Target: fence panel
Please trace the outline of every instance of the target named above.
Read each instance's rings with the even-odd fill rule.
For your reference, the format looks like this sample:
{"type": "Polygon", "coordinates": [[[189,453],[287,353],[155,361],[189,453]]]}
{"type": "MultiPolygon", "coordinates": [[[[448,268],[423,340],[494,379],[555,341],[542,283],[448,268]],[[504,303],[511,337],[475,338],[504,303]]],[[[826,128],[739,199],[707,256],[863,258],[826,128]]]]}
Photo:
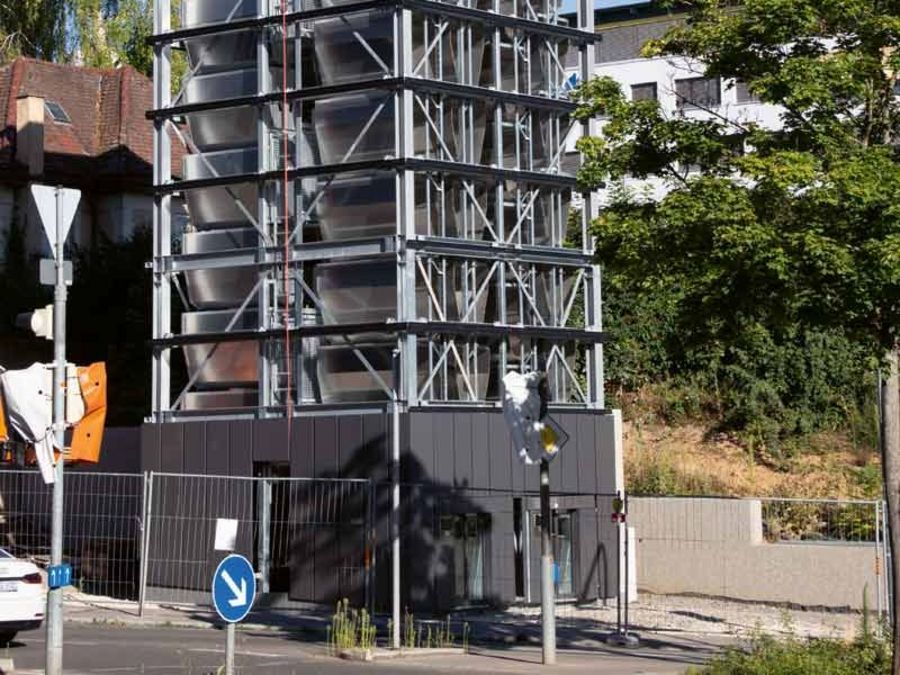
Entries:
{"type": "MultiPolygon", "coordinates": [[[[144,505],[144,474],[126,474],[67,472],[65,478],[64,503],[64,559],[73,566],[73,585],[86,594],[124,600],[138,600],[138,576],[144,505]]],[[[0,544],[15,556],[30,559],[45,567],[49,564],[51,533],[52,485],[45,485],[38,471],[24,470],[1,470],[0,475],[0,544]]]]}
{"type": "Polygon", "coordinates": [[[246,556],[260,575],[260,591],[268,594],[271,603],[287,607],[297,603],[330,603],[345,596],[358,606],[370,602],[371,571],[370,556],[372,484],[365,480],[230,477],[170,474],[151,474],[146,566],[142,573],[145,580],[145,599],[151,601],[210,605],[210,583],[216,566],[228,552],[213,550],[217,519],[238,520],[237,540],[234,551],[246,556]]]}
{"type": "Polygon", "coordinates": [[[638,585],[644,590],[660,594],[698,594],[745,601],[859,609],[867,602],[872,609],[885,607],[884,549],[879,502],[787,499],[739,499],[691,497],[648,497],[631,499],[631,524],[635,526],[638,542],[638,585]]]}

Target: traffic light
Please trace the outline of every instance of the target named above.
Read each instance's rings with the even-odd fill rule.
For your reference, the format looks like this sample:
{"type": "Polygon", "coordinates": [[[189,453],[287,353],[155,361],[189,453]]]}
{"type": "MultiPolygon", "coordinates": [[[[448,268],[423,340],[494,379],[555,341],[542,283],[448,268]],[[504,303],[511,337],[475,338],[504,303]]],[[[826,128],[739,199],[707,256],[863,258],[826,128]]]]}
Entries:
{"type": "Polygon", "coordinates": [[[548,415],[550,395],[546,374],[542,372],[533,372],[526,375],[511,371],[504,377],[503,412],[518,456],[525,464],[532,464],[543,459],[549,460],[555,457],[566,438],[565,434],[548,415]]]}
{"type": "Polygon", "coordinates": [[[32,312],[28,312],[17,315],[16,322],[16,326],[20,328],[29,329],[37,336],[52,340],[54,336],[53,331],[54,318],[53,313],[53,305],[51,304],[41,308],[36,309],[32,312]]]}

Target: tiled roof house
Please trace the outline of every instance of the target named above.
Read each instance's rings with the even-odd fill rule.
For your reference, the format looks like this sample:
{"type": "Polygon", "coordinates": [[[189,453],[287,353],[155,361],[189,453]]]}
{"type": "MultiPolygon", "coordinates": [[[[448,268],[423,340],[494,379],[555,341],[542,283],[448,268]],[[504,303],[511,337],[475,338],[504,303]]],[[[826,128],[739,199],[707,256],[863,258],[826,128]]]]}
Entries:
{"type": "MultiPolygon", "coordinates": [[[[152,107],[152,81],[132,68],[99,69],[20,58],[0,68],[0,262],[6,254],[5,238],[13,221],[25,226],[28,251],[37,256],[45,248],[37,215],[28,198],[28,184],[32,181],[81,189],[84,196],[68,242],[83,247],[101,233],[115,240],[127,237],[138,227],[152,224],[152,123],[145,118],[145,111],[152,107]]],[[[173,168],[180,167],[183,148],[173,135],[173,168]]]]}

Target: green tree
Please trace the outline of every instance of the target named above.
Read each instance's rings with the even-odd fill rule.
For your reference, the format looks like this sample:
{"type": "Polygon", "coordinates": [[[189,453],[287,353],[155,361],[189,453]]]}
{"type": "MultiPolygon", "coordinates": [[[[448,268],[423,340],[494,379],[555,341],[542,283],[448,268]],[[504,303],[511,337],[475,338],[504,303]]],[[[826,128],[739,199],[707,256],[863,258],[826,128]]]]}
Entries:
{"type": "Polygon", "coordinates": [[[58,60],[66,54],[66,0],[0,0],[0,62],[23,55],[49,60],[58,60]]]}
{"type": "MultiPolygon", "coordinates": [[[[614,81],[599,78],[582,86],[579,119],[607,117],[599,134],[580,143],[587,160],[580,177],[585,189],[608,185],[612,201],[595,224],[599,257],[612,276],[621,275],[666,289],[678,288],[673,315],[686,340],[714,354],[753,334],[786,335],[797,330],[836,331],[873,358],[886,362],[884,469],[893,548],[900,551],[900,393],[897,370],[900,351],[900,167],[896,147],[900,108],[895,93],[900,62],[900,3],[894,0],[746,0],[738,6],[724,0],[694,0],[686,5],[691,18],[645,48],[645,54],[696,59],[705,66],[707,76],[743,81],[755,96],[782,109],[782,127],[774,130],[713,114],[666,116],[654,101],[628,102],[614,81]],[[657,201],[622,186],[625,176],[660,178],[670,191],[657,201]]],[[[895,588],[900,581],[900,556],[892,569],[895,588]]],[[[900,650],[894,652],[894,673],[900,673],[900,650]]],[[[895,645],[900,644],[900,621],[895,622],[895,645]]],[[[895,615],[900,616],[900,594],[895,594],[895,615]]]]}
{"type": "Polygon", "coordinates": [[[77,38],[77,47],[84,64],[107,69],[124,63],[130,65],[148,76],[152,73],[152,49],[145,40],[153,33],[152,16],[152,3],[148,0],[74,0],[72,7],[77,38]]]}

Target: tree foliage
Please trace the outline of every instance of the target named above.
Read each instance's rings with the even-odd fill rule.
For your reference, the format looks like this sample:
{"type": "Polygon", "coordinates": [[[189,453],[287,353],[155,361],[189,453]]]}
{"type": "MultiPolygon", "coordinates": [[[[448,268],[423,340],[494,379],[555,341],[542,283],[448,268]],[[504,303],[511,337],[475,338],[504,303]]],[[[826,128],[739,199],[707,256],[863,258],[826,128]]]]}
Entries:
{"type": "Polygon", "coordinates": [[[30,56],[47,60],[57,60],[65,54],[66,25],[66,0],[0,0],[0,61],[5,61],[20,55],[30,56]]]}
{"type": "Polygon", "coordinates": [[[731,84],[741,79],[753,94],[782,110],[780,128],[768,128],[714,111],[667,115],[655,101],[628,101],[615,81],[604,77],[585,83],[580,90],[579,119],[604,118],[600,133],[579,143],[587,159],[579,178],[586,189],[607,188],[608,204],[594,225],[599,257],[607,272],[607,294],[617,290],[635,297],[635,306],[660,305],[667,343],[656,359],[670,373],[698,373],[715,380],[728,424],[741,428],[761,420],[774,421],[782,434],[825,423],[862,392],[860,373],[897,344],[900,327],[900,167],[895,146],[900,110],[894,92],[900,60],[900,3],[868,0],[747,0],[736,8],[720,0],[694,0],[689,20],[644,47],[647,55],[705,64],[706,73],[731,84]],[[663,182],[666,194],[655,199],[625,179],[630,176],[663,182]],[[808,416],[817,406],[823,415],[808,416]]]}

